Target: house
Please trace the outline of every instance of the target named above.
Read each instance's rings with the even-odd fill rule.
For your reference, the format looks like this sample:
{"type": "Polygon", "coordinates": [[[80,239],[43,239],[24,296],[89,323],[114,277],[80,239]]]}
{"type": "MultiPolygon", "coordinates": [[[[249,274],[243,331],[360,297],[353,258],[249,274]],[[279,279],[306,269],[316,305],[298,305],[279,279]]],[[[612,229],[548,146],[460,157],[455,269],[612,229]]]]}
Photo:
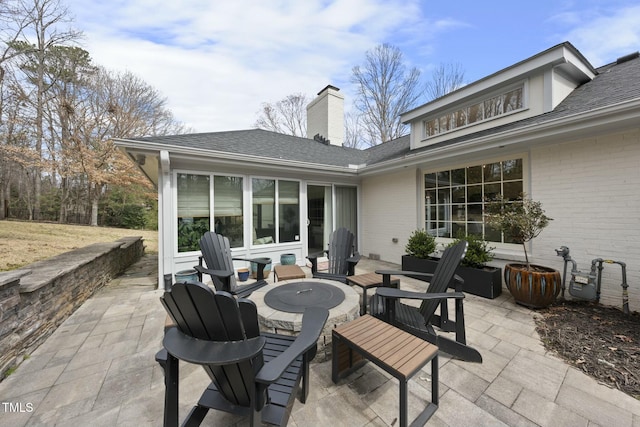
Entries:
{"type": "MultiPolygon", "coordinates": [[[[553,222],[528,247],[533,262],[562,270],[563,262],[554,249],[567,245],[581,270],[588,270],[594,257],[626,261],[632,310],[640,307],[640,140],[640,59],[637,53],[620,58],[615,62],[596,69],[567,41],[403,114],[401,120],[410,126],[410,135],[364,150],[342,147],[343,99],[338,89],[328,85],[308,107],[309,139],[256,130],[124,139],[116,141],[158,187],[160,236],[160,276],[193,266],[198,261],[197,239],[205,230],[215,229],[229,236],[238,256],[267,256],[278,262],[280,253],[294,253],[301,265],[307,255],[325,248],[330,230],[344,225],[357,233],[359,251],[367,256],[398,263],[409,235],[417,228],[426,228],[444,245],[460,230],[480,234],[492,242],[498,262],[524,259],[521,247],[503,240],[501,235],[484,224],[482,214],[485,197],[502,193],[509,196],[523,192],[540,201],[553,222]]],[[[603,273],[602,303],[621,304],[621,272],[617,265],[607,265],[603,273]]]]}

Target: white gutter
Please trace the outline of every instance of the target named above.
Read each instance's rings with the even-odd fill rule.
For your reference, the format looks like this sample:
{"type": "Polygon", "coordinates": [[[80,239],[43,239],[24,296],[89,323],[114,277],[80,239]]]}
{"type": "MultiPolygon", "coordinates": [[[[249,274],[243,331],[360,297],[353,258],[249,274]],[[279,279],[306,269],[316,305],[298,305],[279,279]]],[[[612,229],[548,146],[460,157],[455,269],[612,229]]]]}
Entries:
{"type": "Polygon", "coordinates": [[[235,162],[240,166],[246,167],[248,163],[252,163],[263,169],[275,169],[282,170],[283,167],[289,169],[301,169],[307,172],[312,171],[323,174],[341,174],[351,176],[357,175],[358,171],[361,166],[351,164],[345,167],[341,166],[336,166],[298,161],[287,159],[264,157],[255,155],[231,153],[223,151],[213,151],[208,149],[204,149],[163,144],[152,143],[126,139],[118,139],[114,141],[117,146],[124,147],[135,151],[146,152],[161,151],[165,150],[171,153],[172,158],[176,159],[193,160],[195,155],[199,158],[205,158],[225,161],[227,164],[235,162]]]}

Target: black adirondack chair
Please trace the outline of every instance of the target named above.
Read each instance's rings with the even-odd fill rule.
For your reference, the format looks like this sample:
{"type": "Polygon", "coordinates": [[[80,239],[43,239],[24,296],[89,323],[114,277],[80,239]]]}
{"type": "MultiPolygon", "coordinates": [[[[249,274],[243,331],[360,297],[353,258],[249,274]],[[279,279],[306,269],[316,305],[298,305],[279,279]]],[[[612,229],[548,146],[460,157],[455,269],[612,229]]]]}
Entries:
{"type": "Polygon", "coordinates": [[[287,424],[295,396],[302,387],[300,401],[304,403],[309,392],[309,364],[316,353],[316,344],[328,316],[328,310],[316,307],[307,308],[303,316],[301,331],[297,337],[284,336],[259,332],[256,306],[252,301],[234,296],[224,291],[216,292],[200,282],[184,282],[176,284],[160,298],[175,325],[166,329],[163,343],[164,347],[155,357],[165,371],[165,395],[164,426],[178,426],[179,360],[201,365],[211,379],[211,383],[188,415],[183,425],[195,426],[200,424],[210,409],[214,409],[250,417],[250,426],[262,423],[283,426],[287,424]]]}
{"type": "Polygon", "coordinates": [[[267,258],[246,259],[232,256],[231,248],[228,238],[222,235],[211,232],[206,232],[201,239],[199,243],[202,255],[199,258],[199,265],[193,267],[198,273],[199,281],[203,282],[203,274],[208,274],[211,278],[216,289],[225,291],[241,297],[247,297],[254,291],[268,284],[264,279],[264,267],[271,261],[267,258]],[[253,262],[257,264],[257,277],[255,282],[244,285],[237,285],[234,272],[233,260],[239,260],[253,262]]]}
{"type": "Polygon", "coordinates": [[[442,351],[462,360],[481,363],[483,358],[477,350],[467,345],[464,321],[463,304],[464,295],[461,291],[463,280],[454,273],[466,253],[467,241],[461,242],[445,250],[433,274],[404,271],[379,270],[375,272],[383,275],[383,287],[378,288],[371,302],[371,310],[373,315],[420,338],[437,345],[442,351]],[[429,278],[429,285],[426,292],[412,292],[390,287],[390,275],[418,276],[429,278]],[[455,320],[449,318],[447,301],[451,299],[455,301],[455,320]],[[455,332],[455,341],[441,334],[436,334],[434,326],[445,332],[455,332]],[[417,307],[403,303],[401,299],[422,300],[421,305],[417,307]],[[455,292],[448,291],[449,284],[454,284],[455,292]],[[435,313],[440,305],[440,314],[435,313]]]}
{"type": "Polygon", "coordinates": [[[322,272],[318,271],[317,260],[319,256],[323,256],[324,253],[315,254],[307,257],[311,263],[312,277],[333,280],[337,280],[346,283],[346,277],[354,275],[355,271],[355,267],[362,256],[355,250],[355,236],[348,229],[343,227],[333,231],[330,236],[330,240],[326,254],[328,258],[328,268],[326,272],[322,272]]]}

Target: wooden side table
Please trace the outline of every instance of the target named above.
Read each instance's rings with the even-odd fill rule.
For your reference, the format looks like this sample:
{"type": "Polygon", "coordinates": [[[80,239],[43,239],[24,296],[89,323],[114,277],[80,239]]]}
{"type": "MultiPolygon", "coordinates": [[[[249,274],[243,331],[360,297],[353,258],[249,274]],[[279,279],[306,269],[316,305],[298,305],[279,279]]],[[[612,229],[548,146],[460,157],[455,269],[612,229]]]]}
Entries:
{"type": "MultiPolygon", "coordinates": [[[[367,314],[367,289],[375,287],[379,287],[383,286],[383,276],[376,273],[366,273],[363,274],[346,277],[346,283],[349,285],[356,285],[363,289],[363,296],[361,308],[361,314],[367,314]]],[[[390,285],[396,288],[399,286],[400,280],[396,277],[391,277],[390,285]]]]}
{"type": "Polygon", "coordinates": [[[282,280],[289,280],[302,278],[306,278],[305,272],[297,265],[278,265],[274,267],[274,277],[275,281],[282,280]]]}
{"type": "Polygon", "coordinates": [[[431,402],[416,418],[411,425],[424,425],[438,408],[438,388],[439,384],[438,373],[438,347],[369,315],[365,315],[355,320],[336,327],[332,332],[332,379],[335,384],[343,377],[348,375],[363,364],[367,359],[394,377],[399,380],[399,427],[406,427],[408,414],[408,381],[428,363],[431,362],[432,391],[431,402]]]}

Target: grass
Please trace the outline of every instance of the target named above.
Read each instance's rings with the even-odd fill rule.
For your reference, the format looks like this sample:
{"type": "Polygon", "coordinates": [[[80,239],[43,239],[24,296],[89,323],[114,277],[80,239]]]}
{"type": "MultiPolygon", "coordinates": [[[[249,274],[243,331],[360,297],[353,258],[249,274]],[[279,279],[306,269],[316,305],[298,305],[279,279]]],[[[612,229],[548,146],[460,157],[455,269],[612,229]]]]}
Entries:
{"type": "Polygon", "coordinates": [[[126,236],[142,236],[146,247],[145,253],[158,253],[158,232],[154,230],[132,230],[128,229],[47,223],[26,221],[4,220],[0,222],[0,271],[7,271],[19,268],[31,263],[98,242],[110,242],[126,236]]]}

